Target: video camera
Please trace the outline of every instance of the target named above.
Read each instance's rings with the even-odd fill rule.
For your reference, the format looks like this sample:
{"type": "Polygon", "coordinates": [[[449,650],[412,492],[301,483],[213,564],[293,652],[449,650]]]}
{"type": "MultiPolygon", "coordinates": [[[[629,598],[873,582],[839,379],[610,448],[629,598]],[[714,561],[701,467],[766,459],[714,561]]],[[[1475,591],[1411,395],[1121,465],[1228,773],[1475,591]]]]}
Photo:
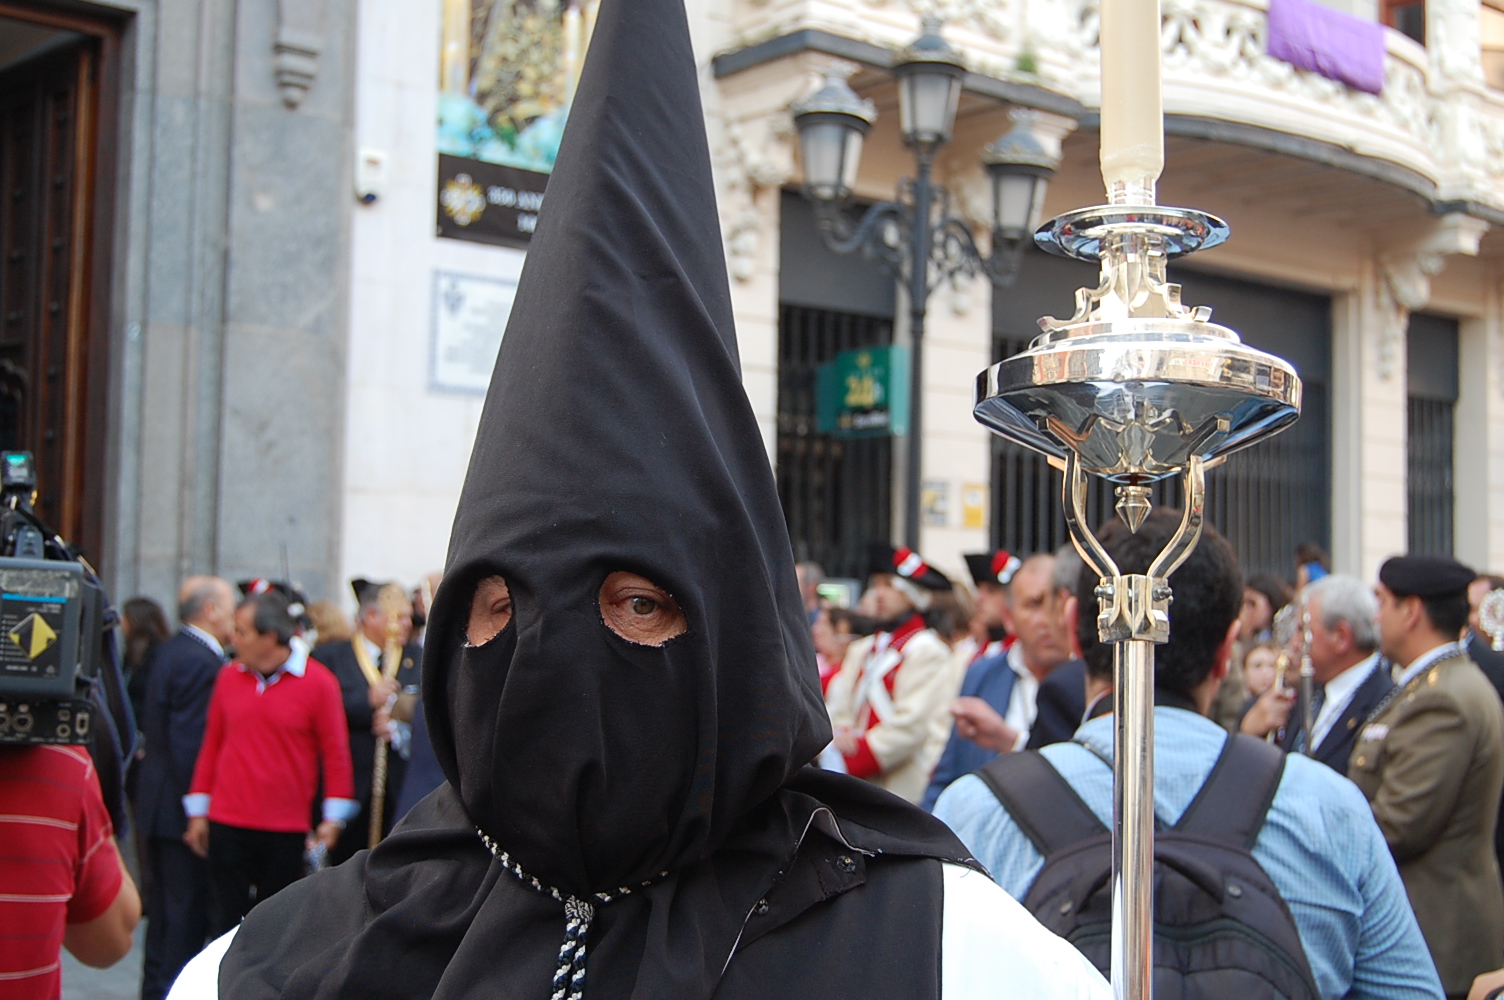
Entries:
{"type": "Polygon", "coordinates": [[[100,676],[105,645],[100,642],[104,593],[95,575],[61,538],[52,533],[33,510],[37,489],[33,457],[29,452],[0,452],[0,744],[90,744],[100,707],[91,695],[100,676]]]}

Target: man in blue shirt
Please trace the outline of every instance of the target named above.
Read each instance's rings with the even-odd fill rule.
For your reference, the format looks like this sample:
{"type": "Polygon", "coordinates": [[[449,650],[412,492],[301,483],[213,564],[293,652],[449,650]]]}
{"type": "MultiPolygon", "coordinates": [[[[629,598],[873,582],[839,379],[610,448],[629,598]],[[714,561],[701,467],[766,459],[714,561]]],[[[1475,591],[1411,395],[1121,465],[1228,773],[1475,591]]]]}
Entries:
{"type": "MultiPolygon", "coordinates": [[[[1362,793],[1343,776],[1303,756],[1291,755],[1252,853],[1288,903],[1319,990],[1328,1000],[1440,999],[1441,985],[1388,849],[1362,793]]],[[[1176,824],[1208,776],[1229,736],[1206,716],[1228,667],[1242,593],[1241,574],[1229,544],[1209,526],[1197,550],[1172,576],[1171,639],[1156,651],[1155,810],[1161,824],[1176,824]]],[[[939,799],[934,813],[950,825],[1009,894],[1022,901],[1045,861],[983,782],[974,775],[958,779],[939,799]]],[[[1112,771],[1103,763],[1113,755],[1113,719],[1100,713],[1080,727],[1073,742],[1047,747],[1040,751],[1105,825],[1112,826],[1112,771]]],[[[1102,542],[1124,573],[1142,573],[1176,530],[1180,513],[1159,508],[1132,534],[1116,520],[1101,531],[1102,542]]],[[[1081,614],[1078,632],[1093,692],[1111,687],[1112,650],[1098,641],[1094,615],[1081,614]]],[[[1095,577],[1084,571],[1077,593],[1082,608],[1095,607],[1095,577]]],[[[1103,698],[1095,706],[1110,714],[1112,699],[1103,698]]]]}

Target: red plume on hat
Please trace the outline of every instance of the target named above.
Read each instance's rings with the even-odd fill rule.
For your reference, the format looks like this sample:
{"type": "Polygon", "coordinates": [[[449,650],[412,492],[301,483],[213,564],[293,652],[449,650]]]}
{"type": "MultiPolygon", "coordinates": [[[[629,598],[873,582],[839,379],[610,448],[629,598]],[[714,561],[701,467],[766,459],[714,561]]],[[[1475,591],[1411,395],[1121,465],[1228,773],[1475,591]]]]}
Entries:
{"type": "Polygon", "coordinates": [[[953,589],[950,580],[938,571],[929,566],[918,553],[907,547],[898,548],[885,544],[875,544],[872,548],[870,573],[892,574],[927,590],[946,591],[953,589]]]}

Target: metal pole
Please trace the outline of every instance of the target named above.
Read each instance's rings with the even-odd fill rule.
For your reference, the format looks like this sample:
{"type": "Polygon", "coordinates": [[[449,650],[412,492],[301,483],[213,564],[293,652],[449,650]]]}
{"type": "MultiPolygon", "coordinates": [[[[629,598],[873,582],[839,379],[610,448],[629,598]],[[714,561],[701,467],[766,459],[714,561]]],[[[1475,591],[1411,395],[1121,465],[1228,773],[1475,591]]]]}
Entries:
{"type": "MultiPolygon", "coordinates": [[[[1154,642],[1147,640],[1124,640],[1114,643],[1114,795],[1112,929],[1110,977],[1115,1000],[1151,1000],[1152,981],[1154,814],[1153,756],[1154,642]]],[[[1128,581],[1119,577],[1115,586],[1124,587],[1128,581]]]]}
{"type": "Polygon", "coordinates": [[[917,171],[914,186],[909,252],[910,358],[910,390],[905,497],[905,545],[915,551],[920,551],[920,507],[923,412],[923,341],[927,308],[933,188],[931,181],[932,149],[916,148],[917,171]]]}
{"type": "Polygon", "coordinates": [[[1300,696],[1303,702],[1303,752],[1307,757],[1314,754],[1314,668],[1310,653],[1310,646],[1312,639],[1310,624],[1310,613],[1308,606],[1302,610],[1302,649],[1300,673],[1301,677],[1300,696]]]}

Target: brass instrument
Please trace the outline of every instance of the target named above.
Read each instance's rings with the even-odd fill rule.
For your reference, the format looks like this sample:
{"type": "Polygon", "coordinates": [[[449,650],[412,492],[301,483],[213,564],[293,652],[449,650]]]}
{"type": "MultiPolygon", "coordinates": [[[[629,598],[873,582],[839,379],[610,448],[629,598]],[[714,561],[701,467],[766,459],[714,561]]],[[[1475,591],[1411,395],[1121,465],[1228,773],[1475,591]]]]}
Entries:
{"type": "MultiPolygon", "coordinates": [[[[378,599],[385,618],[386,636],[383,652],[382,680],[394,680],[402,663],[403,653],[402,617],[407,608],[407,599],[401,588],[395,585],[388,585],[381,590],[378,599]]],[[[375,848],[383,837],[383,824],[388,772],[389,743],[379,737],[376,742],[370,808],[368,847],[375,848]]],[[[390,713],[398,699],[396,694],[387,699],[385,708],[390,713]]]]}
{"type": "MultiPolygon", "coordinates": [[[[1292,662],[1289,647],[1296,631],[1295,610],[1293,605],[1285,605],[1275,616],[1273,622],[1273,637],[1279,649],[1276,661],[1276,675],[1273,688],[1277,692],[1284,692],[1287,688],[1285,676],[1292,662]]],[[[1266,734],[1265,741],[1272,744],[1277,741],[1279,730],[1275,729],[1266,734]]]]}
{"type": "Polygon", "coordinates": [[[1300,694],[1303,702],[1302,732],[1303,752],[1306,756],[1311,756],[1314,749],[1314,669],[1310,654],[1310,646],[1312,641],[1310,612],[1308,606],[1302,599],[1302,635],[1300,676],[1301,680],[1300,694]]]}

